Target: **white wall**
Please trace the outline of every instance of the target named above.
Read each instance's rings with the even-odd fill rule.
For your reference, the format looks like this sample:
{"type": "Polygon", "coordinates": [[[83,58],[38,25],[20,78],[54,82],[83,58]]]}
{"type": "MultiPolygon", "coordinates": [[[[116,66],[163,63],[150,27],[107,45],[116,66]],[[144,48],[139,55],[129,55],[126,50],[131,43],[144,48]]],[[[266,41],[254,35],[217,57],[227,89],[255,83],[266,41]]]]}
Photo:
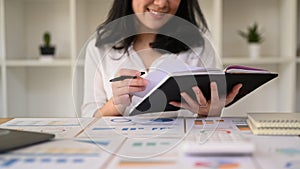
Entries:
{"type": "Polygon", "coordinates": [[[56,44],[56,57],[63,57],[65,58],[70,56],[70,24],[69,5],[68,1],[64,0],[46,0],[40,1],[36,0],[32,0],[25,4],[25,19],[24,17],[25,25],[25,29],[26,51],[27,57],[38,57],[39,53],[38,46],[40,46],[43,42],[42,36],[45,31],[50,31],[52,38],[52,44],[56,44]],[[47,10],[44,8],[47,7],[47,10]]]}
{"type": "Polygon", "coordinates": [[[300,50],[300,18],[299,20],[300,16],[300,0],[298,0],[298,17],[297,15],[298,21],[298,29],[297,30],[298,36],[297,49],[300,50]]]}
{"type": "Polygon", "coordinates": [[[279,30],[280,18],[278,10],[279,2],[278,0],[247,0],[249,1],[241,0],[224,0],[223,5],[223,53],[223,57],[227,57],[242,56],[248,53],[247,42],[238,35],[238,30],[246,30],[247,26],[252,23],[257,22],[266,40],[262,44],[262,49],[261,54],[265,56],[278,56],[280,48],[279,30]],[[279,26],[273,26],[277,24],[279,26]]]}

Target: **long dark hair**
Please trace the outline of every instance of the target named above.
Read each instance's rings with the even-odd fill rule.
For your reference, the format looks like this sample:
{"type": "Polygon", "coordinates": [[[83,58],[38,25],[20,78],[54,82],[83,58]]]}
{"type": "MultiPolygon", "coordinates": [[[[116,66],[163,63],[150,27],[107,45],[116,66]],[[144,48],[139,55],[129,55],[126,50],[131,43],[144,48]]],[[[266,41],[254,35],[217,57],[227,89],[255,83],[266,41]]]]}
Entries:
{"type": "MultiPolygon", "coordinates": [[[[193,46],[204,46],[204,42],[202,34],[208,30],[208,26],[197,0],[181,0],[179,7],[175,15],[180,18],[184,21],[192,24],[194,26],[186,26],[187,24],[183,22],[178,24],[178,19],[172,19],[166,24],[162,27],[156,36],[156,40],[149,45],[155,49],[160,49],[161,52],[166,51],[173,53],[177,53],[188,50],[193,46]],[[174,25],[178,25],[175,28],[174,25]]],[[[102,24],[98,26],[97,31],[97,35],[96,46],[99,47],[105,44],[113,43],[116,50],[124,49],[126,53],[128,49],[137,34],[133,17],[123,17],[129,15],[134,14],[132,7],[132,0],[114,0],[114,1],[107,18],[102,24]],[[120,19],[117,22],[113,22],[118,19],[120,19]]]]}

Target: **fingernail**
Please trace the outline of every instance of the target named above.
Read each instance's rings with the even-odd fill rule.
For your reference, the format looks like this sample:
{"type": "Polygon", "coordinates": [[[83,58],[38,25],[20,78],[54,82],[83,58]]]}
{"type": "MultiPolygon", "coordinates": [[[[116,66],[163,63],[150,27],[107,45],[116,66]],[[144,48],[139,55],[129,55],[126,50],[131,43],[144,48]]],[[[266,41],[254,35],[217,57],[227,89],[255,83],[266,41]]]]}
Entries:
{"type": "Polygon", "coordinates": [[[216,86],[218,84],[215,82],[211,82],[211,86],[216,86]]]}

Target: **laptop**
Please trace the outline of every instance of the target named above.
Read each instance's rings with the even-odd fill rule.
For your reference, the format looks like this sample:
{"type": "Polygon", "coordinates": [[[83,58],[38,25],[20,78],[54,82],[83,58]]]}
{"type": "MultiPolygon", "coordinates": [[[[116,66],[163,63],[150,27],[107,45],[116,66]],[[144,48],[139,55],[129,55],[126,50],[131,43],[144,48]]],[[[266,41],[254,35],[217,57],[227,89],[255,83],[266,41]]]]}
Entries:
{"type": "Polygon", "coordinates": [[[22,131],[10,129],[6,129],[0,128],[0,153],[3,153],[8,151],[13,150],[24,147],[47,141],[48,141],[55,137],[55,135],[46,133],[33,132],[29,131],[22,131]]]}

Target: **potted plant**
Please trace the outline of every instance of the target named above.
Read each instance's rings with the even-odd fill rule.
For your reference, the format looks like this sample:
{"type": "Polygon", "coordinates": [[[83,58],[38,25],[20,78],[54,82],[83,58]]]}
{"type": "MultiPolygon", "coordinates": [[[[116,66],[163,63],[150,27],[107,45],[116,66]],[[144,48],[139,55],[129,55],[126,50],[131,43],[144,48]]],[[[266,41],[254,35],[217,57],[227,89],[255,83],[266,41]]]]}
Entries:
{"type": "Polygon", "coordinates": [[[44,58],[50,58],[52,59],[54,57],[55,53],[55,46],[52,46],[51,43],[51,34],[49,32],[45,32],[43,36],[43,40],[44,44],[40,46],[40,53],[43,59],[44,58]]]}
{"type": "Polygon", "coordinates": [[[263,38],[262,34],[258,31],[258,25],[256,22],[252,25],[248,26],[247,31],[243,31],[239,30],[238,32],[240,36],[246,39],[248,43],[249,55],[252,58],[256,58],[260,56],[260,50],[262,41],[263,43],[263,38]]]}

